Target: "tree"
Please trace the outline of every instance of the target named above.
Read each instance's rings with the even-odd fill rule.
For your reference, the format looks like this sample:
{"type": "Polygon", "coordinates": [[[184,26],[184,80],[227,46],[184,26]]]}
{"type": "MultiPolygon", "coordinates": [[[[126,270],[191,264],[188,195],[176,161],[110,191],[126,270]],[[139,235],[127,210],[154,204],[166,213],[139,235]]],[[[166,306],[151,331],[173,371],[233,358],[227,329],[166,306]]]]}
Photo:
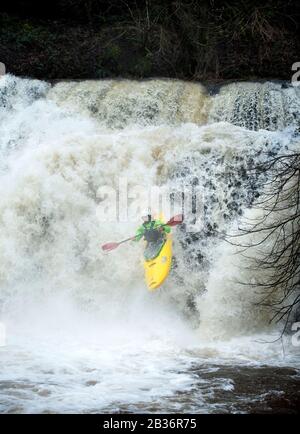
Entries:
{"type": "Polygon", "coordinates": [[[283,322],[282,334],[286,332],[291,322],[296,320],[299,315],[300,301],[300,152],[296,151],[271,157],[268,161],[258,165],[254,170],[264,172],[269,180],[265,185],[261,195],[254,205],[258,212],[256,217],[252,220],[244,218],[237,234],[226,236],[227,241],[241,248],[241,252],[250,262],[250,268],[253,272],[255,282],[240,282],[246,285],[255,287],[259,289],[260,297],[259,305],[272,309],[271,321],[283,322]]]}

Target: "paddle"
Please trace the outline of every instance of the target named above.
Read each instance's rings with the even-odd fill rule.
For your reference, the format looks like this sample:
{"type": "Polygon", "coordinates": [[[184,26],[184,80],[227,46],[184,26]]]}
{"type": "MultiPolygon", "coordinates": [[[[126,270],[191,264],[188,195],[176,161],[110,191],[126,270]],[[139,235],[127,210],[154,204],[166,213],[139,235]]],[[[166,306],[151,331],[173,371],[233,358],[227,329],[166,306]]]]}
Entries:
{"type": "MultiPolygon", "coordinates": [[[[129,238],[119,242],[112,242],[102,245],[102,250],[106,251],[110,251],[115,249],[120,245],[128,241],[133,240],[137,237],[135,236],[129,238]]],[[[175,226],[182,223],[184,219],[184,215],[180,214],[173,217],[166,223],[159,226],[157,227],[170,226],[175,226]]]]}

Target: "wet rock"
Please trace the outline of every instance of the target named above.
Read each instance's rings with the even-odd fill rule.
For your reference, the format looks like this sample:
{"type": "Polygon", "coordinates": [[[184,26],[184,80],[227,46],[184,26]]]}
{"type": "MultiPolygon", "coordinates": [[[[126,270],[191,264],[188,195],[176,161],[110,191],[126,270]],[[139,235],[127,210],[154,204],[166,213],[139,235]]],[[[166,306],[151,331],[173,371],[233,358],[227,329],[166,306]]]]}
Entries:
{"type": "Polygon", "coordinates": [[[90,380],[85,383],[87,387],[88,386],[94,386],[99,383],[97,382],[99,381],[94,380],[90,380]]]}
{"type": "Polygon", "coordinates": [[[219,378],[223,380],[228,379],[234,386],[231,390],[221,389],[214,393],[213,397],[209,399],[210,403],[218,409],[218,403],[222,409],[213,412],[226,413],[287,414],[300,414],[300,382],[299,371],[295,368],[264,366],[259,367],[247,366],[221,366],[217,365],[218,370],[211,372],[204,371],[203,366],[198,370],[194,367],[194,371],[201,379],[215,381],[219,378]]]}

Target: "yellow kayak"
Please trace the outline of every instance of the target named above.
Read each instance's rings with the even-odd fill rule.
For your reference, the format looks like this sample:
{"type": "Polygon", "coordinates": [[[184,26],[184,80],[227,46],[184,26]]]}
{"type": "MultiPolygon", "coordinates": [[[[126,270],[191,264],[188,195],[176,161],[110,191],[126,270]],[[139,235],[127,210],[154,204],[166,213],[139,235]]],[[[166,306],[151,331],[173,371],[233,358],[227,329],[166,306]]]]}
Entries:
{"type": "MultiPolygon", "coordinates": [[[[162,285],[169,273],[171,268],[172,258],[172,238],[171,234],[166,234],[166,240],[163,244],[159,253],[155,258],[148,260],[144,259],[145,279],[149,290],[153,291],[162,285]]],[[[161,218],[162,222],[165,220],[161,218]]]]}

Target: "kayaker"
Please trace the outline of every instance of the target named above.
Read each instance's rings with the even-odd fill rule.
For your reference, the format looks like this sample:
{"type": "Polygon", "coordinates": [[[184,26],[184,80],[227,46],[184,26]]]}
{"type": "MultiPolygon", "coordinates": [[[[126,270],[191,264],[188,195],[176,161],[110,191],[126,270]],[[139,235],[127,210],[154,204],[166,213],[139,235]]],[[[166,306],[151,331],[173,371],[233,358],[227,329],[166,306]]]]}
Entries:
{"type": "Polygon", "coordinates": [[[167,225],[162,221],[158,219],[152,219],[151,213],[146,216],[147,217],[143,217],[144,223],[138,228],[135,236],[134,241],[140,241],[143,237],[149,243],[155,243],[160,240],[164,239],[166,234],[171,232],[171,227],[167,225]]]}

